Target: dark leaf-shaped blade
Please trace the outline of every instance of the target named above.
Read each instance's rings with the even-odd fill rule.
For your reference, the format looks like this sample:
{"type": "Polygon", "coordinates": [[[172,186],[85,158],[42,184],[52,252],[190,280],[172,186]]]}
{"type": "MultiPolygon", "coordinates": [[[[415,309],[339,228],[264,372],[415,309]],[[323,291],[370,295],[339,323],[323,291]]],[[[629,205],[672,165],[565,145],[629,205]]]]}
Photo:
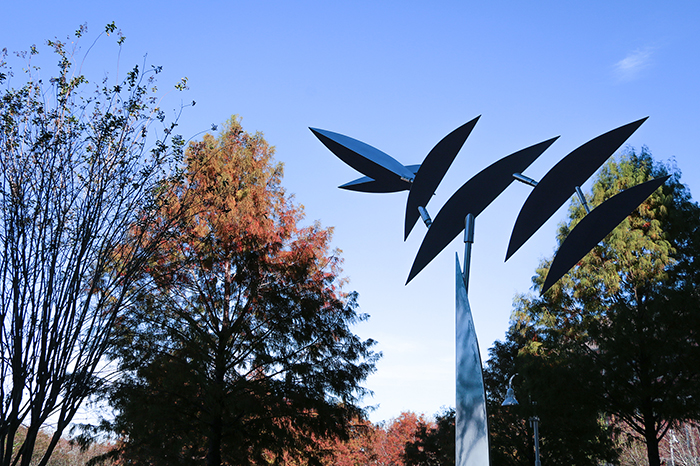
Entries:
{"type": "Polygon", "coordinates": [[[563,242],[555,256],[543,285],[541,295],[547,291],[615,228],[660,186],[670,177],[666,176],[643,183],[621,192],[601,204],[584,217],[572,230],[563,242]]]}
{"type": "Polygon", "coordinates": [[[408,188],[408,182],[414,178],[414,173],[390,156],[374,147],[352,138],[334,132],[313,128],[309,128],[327,148],[348,165],[374,180],[379,184],[387,187],[390,191],[395,189],[397,182],[403,180],[408,188]]]}
{"type": "Polygon", "coordinates": [[[415,176],[414,182],[410,189],[406,207],[405,222],[405,239],[407,238],[419,217],[418,206],[426,207],[431,197],[435,191],[480,117],[480,115],[453,131],[445,137],[429,152],[415,176]]]}
{"type": "Polygon", "coordinates": [[[419,249],[408,277],[407,284],[455,238],[465,227],[465,218],[468,213],[477,216],[514,181],[513,174],[522,172],[544,152],[558,137],[556,137],[511,154],[501,159],[483,170],[466,182],[444,205],[428,230],[419,249]]]}
{"type": "Polygon", "coordinates": [[[368,177],[363,177],[341,185],[339,188],[353,191],[371,193],[390,193],[404,191],[410,189],[410,183],[397,178],[393,180],[386,180],[380,182],[368,177]]]}
{"type": "Polygon", "coordinates": [[[639,127],[648,118],[644,118],[613,130],[595,138],[574,150],[554,166],[541,180],[529,195],[518,216],[510,239],[505,260],[507,261],[546,221],[574,194],[576,186],[581,186],[639,127]]]}
{"type": "MultiPolygon", "coordinates": [[[[388,193],[397,192],[410,189],[410,183],[399,179],[394,182],[379,183],[369,177],[362,177],[342,185],[338,188],[354,191],[372,193],[388,193]]],[[[420,165],[410,165],[405,167],[413,173],[416,173],[420,165]]]]}

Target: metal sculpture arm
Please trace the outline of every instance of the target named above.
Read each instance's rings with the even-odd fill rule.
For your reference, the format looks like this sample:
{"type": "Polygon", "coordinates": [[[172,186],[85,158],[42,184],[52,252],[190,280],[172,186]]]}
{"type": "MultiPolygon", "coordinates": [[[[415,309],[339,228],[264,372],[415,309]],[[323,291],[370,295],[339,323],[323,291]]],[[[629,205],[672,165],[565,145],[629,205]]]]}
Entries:
{"type": "Polygon", "coordinates": [[[648,118],[644,118],[613,130],[595,138],[576,149],[559,162],[546,174],[529,195],[518,216],[511,236],[506,255],[506,261],[567,201],[574,192],[577,186],[581,186],[636,130],[648,118]]]}
{"type": "Polygon", "coordinates": [[[444,177],[455,158],[481,116],[477,117],[454,130],[439,142],[427,155],[416,174],[407,199],[405,218],[404,240],[408,237],[419,217],[418,207],[426,207],[431,197],[444,177]]]}
{"type": "MultiPolygon", "coordinates": [[[[367,176],[365,176],[349,182],[340,186],[338,188],[354,191],[370,193],[386,193],[404,191],[402,190],[410,189],[410,184],[406,183],[391,185],[388,186],[377,181],[367,176]]],[[[420,166],[417,164],[415,165],[407,165],[406,168],[415,174],[420,166]]]]}
{"type": "Polygon", "coordinates": [[[347,164],[366,175],[366,176],[340,186],[340,188],[356,191],[378,193],[385,193],[409,190],[406,212],[405,233],[406,238],[418,219],[417,206],[425,207],[480,117],[477,117],[461,126],[442,139],[428,154],[422,164],[405,166],[387,154],[365,143],[341,134],[315,128],[309,128],[327,148],[347,164]]]}
{"type": "Polygon", "coordinates": [[[476,217],[514,181],[513,174],[523,171],[543,153],[559,136],[529,147],[505,157],[486,168],[466,182],[447,202],[440,211],[426,234],[414,261],[413,265],[406,283],[410,281],[452,241],[465,227],[465,216],[470,213],[476,217]]]}
{"type": "Polygon", "coordinates": [[[584,217],[571,231],[561,245],[553,260],[541,290],[541,295],[546,292],[587,254],[648,197],[671,176],[667,176],[648,181],[621,192],[601,204],[584,217]]]}
{"type": "MultiPolygon", "coordinates": [[[[370,178],[375,183],[370,183],[370,192],[395,192],[409,189],[414,178],[414,172],[387,154],[363,142],[338,133],[314,128],[309,128],[327,148],[348,165],[370,178]]],[[[350,188],[346,185],[340,187],[361,191],[363,182],[358,183],[361,179],[347,184],[355,188],[350,188]]]]}

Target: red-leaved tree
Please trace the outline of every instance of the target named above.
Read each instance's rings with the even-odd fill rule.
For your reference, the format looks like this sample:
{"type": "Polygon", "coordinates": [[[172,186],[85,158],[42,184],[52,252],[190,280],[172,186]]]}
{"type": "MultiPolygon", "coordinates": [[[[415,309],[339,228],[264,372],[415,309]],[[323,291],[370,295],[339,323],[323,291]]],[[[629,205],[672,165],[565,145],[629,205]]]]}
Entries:
{"type": "Polygon", "coordinates": [[[351,332],[351,325],[366,317],[357,313],[356,294],[341,291],[340,259],[330,248],[331,231],[318,225],[300,226],[304,213],[281,186],[282,166],[273,162],[273,150],[260,134],[247,134],[235,117],[226,124],[217,139],[210,134],[188,148],[183,178],[170,187],[170,200],[161,212],[162,222],[169,223],[171,213],[189,208],[188,220],[174,225],[172,240],[144,270],[140,280],[142,289],[132,313],[121,324],[122,332],[115,351],[125,375],[109,396],[117,415],[109,427],[124,437],[118,453],[124,460],[168,465],[185,464],[260,464],[303,457],[316,464],[324,454],[308,447],[324,437],[347,437],[354,419],[363,414],[357,403],[365,391],[360,384],[373,370],[377,356],[371,349],[373,340],[362,340],[351,332]],[[187,207],[179,203],[187,195],[187,207]]]}

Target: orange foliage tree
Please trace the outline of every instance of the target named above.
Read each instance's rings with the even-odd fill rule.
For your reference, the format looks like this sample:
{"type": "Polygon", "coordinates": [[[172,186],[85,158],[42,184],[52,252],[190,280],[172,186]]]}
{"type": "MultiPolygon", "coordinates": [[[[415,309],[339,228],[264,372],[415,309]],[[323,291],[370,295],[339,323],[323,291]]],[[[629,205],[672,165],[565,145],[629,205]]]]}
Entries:
{"type": "Polygon", "coordinates": [[[217,138],[209,134],[188,148],[182,180],[172,186],[170,200],[161,212],[163,222],[168,223],[170,214],[190,207],[189,221],[176,223],[170,244],[147,267],[140,278],[142,289],[133,299],[133,312],[123,321],[115,352],[125,374],[109,395],[117,416],[107,427],[124,436],[118,453],[123,460],[153,464],[232,464],[241,465],[278,463],[303,457],[310,464],[318,464],[324,453],[308,447],[324,437],[348,437],[353,420],[363,414],[357,403],[365,392],[360,384],[372,372],[378,355],[372,351],[373,340],[362,340],[351,332],[351,325],[366,317],[357,313],[356,293],[342,293],[338,255],[330,249],[331,230],[317,224],[300,227],[304,212],[281,187],[282,165],[273,162],[273,150],[260,134],[247,134],[234,116],[217,138]],[[188,206],[180,205],[185,196],[188,206]]]}
{"type": "Polygon", "coordinates": [[[378,465],[392,465],[403,466],[403,462],[404,450],[407,443],[416,441],[416,434],[421,424],[427,423],[424,415],[418,415],[412,412],[403,412],[398,417],[393,419],[379,429],[374,448],[376,455],[378,465]]]}
{"type": "Polygon", "coordinates": [[[403,457],[405,466],[455,466],[455,423],[456,413],[454,408],[448,408],[435,415],[435,422],[429,422],[419,421],[418,429],[415,434],[416,440],[406,443],[403,457]]]}
{"type": "Polygon", "coordinates": [[[349,439],[338,439],[323,442],[318,446],[329,452],[323,464],[329,466],[350,466],[365,465],[388,466],[404,466],[405,462],[405,447],[417,441],[417,436],[421,429],[431,429],[435,427],[434,422],[427,420],[424,415],[418,415],[412,412],[402,412],[399,416],[386,422],[375,425],[366,420],[359,420],[354,423],[349,439]]]}

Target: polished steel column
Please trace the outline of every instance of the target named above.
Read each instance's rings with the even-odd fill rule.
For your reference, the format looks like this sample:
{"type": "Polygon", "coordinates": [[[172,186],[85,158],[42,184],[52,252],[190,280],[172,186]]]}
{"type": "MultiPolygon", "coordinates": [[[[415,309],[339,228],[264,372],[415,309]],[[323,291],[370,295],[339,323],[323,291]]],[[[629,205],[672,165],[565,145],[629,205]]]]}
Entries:
{"type": "Polygon", "coordinates": [[[489,466],[489,446],[485,396],[481,360],[479,349],[464,279],[460,265],[458,255],[456,255],[456,434],[456,466],[489,466]]]}

